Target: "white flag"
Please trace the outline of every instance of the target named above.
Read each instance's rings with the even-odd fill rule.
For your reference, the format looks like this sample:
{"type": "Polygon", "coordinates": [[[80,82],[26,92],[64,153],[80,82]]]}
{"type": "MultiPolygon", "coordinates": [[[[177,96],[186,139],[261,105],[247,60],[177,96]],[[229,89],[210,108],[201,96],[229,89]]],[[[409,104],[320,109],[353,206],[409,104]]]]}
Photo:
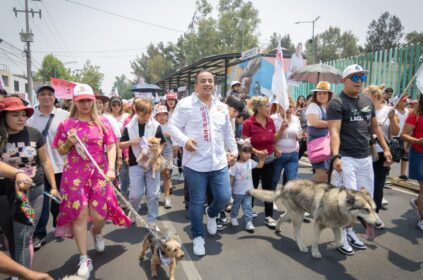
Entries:
{"type": "Polygon", "coordinates": [[[111,96],[119,96],[118,90],[116,86],[115,89],[112,91],[111,96]]]}
{"type": "Polygon", "coordinates": [[[288,88],[284,70],[283,65],[283,54],[282,49],[279,42],[277,49],[274,65],[274,72],[272,82],[271,92],[275,95],[277,102],[286,110],[289,106],[288,92],[288,88]]]}
{"type": "Polygon", "coordinates": [[[416,84],[421,94],[423,94],[423,63],[422,63],[419,68],[417,72],[416,73],[416,84]]]}

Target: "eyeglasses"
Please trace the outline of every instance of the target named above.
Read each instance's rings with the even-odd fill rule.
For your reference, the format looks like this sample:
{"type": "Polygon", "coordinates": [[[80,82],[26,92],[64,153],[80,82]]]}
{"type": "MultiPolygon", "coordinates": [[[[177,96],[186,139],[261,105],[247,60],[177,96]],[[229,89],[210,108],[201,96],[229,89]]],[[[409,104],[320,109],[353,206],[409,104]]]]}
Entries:
{"type": "Polygon", "coordinates": [[[110,104],[112,105],[110,106],[115,107],[119,106],[120,108],[121,104],[117,102],[115,103],[110,104]]]}
{"type": "Polygon", "coordinates": [[[353,75],[348,78],[355,83],[360,82],[358,81],[366,82],[367,80],[367,76],[365,75],[353,75]]]}

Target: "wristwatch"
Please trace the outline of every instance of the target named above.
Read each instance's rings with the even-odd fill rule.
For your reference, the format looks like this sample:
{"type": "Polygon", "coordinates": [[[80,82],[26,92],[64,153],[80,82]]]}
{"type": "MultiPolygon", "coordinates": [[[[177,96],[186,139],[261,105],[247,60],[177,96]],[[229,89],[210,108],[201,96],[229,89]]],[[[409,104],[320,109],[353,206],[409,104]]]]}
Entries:
{"type": "Polygon", "coordinates": [[[339,154],[337,154],[333,156],[332,155],[332,159],[336,159],[336,158],[340,159],[343,157],[339,154]]]}

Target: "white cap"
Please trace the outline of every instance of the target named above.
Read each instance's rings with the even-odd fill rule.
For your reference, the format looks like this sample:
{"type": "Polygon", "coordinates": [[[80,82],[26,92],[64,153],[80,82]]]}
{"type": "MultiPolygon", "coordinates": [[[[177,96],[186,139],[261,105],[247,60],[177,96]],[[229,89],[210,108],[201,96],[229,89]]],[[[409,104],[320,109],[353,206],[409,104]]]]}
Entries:
{"type": "Polygon", "coordinates": [[[350,65],[344,69],[343,74],[343,79],[344,79],[349,76],[355,74],[360,73],[367,74],[370,72],[368,71],[363,69],[360,65],[356,64],[352,64],[354,65],[350,65]]]}
{"type": "Polygon", "coordinates": [[[238,84],[241,85],[241,83],[239,81],[235,80],[231,82],[231,87],[238,84]]]}
{"type": "Polygon", "coordinates": [[[154,112],[154,117],[159,113],[168,113],[167,107],[164,105],[157,105],[156,107],[155,105],[154,112]]]}
{"type": "Polygon", "coordinates": [[[84,99],[88,99],[95,100],[95,96],[93,90],[89,85],[85,84],[79,84],[79,83],[74,87],[73,94],[73,99],[76,101],[84,99]]]}

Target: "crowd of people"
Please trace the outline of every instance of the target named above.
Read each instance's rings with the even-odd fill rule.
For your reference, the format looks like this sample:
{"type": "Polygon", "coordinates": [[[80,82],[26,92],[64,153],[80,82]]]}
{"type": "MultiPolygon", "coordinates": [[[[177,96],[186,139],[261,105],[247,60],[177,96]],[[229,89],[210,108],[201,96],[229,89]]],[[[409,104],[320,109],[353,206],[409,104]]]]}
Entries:
{"type": "MultiPolygon", "coordinates": [[[[332,177],[331,184],[355,190],[365,186],[373,198],[378,211],[383,208],[383,188],[393,160],[401,162],[401,180],[416,179],[420,187],[419,197],[410,201],[419,218],[417,225],[423,232],[423,93],[412,103],[406,94],[401,94],[400,100],[392,101],[392,89],[374,85],[363,88],[368,72],[357,65],[350,65],[343,72],[343,90],[338,94],[333,93],[330,82],[320,81],[311,93],[297,98],[296,102],[290,97],[287,109],[265,96],[246,97],[239,94],[240,82],[232,82],[232,90],[224,101],[216,97],[214,76],[204,69],[197,73],[193,93],[179,101],[175,92],[168,92],[159,104],[138,96],[129,104],[118,96],[109,97],[94,93],[89,85],[79,84],[74,88],[72,104],[67,110],[56,107],[54,89],[46,84],[36,90],[38,106],[32,107],[16,96],[5,95],[0,101],[0,145],[1,171],[0,188],[1,228],[7,248],[13,260],[21,265],[10,273],[16,276],[27,275],[33,259],[33,250],[41,247],[45,242],[50,211],[56,238],[74,238],[80,258],[76,275],[88,279],[93,267],[87,252],[87,224],[97,252],[106,250],[102,230],[107,219],[119,226],[128,226],[133,223],[123,202],[117,199],[114,189],[119,189],[137,211],[144,196],[147,204],[146,224],[149,229],[158,229],[157,220],[162,181],[164,197],[163,204],[166,209],[172,208],[172,173],[176,168],[184,182],[184,197],[187,216],[190,220],[194,254],[200,256],[207,254],[203,218],[205,212],[208,234],[214,235],[229,223],[234,227],[240,226],[239,209],[243,210],[245,231],[254,232],[256,223],[263,223],[271,229],[275,229],[274,210],[278,208],[272,203],[264,203],[264,221],[258,221],[253,198],[247,194],[250,189],[261,187],[269,191],[298,178],[299,161],[307,151],[311,156],[316,142],[326,146],[330,156],[310,158],[313,170],[312,182],[325,183],[332,177]],[[16,203],[17,198],[30,203],[33,220],[16,203]],[[398,145],[400,151],[399,159],[395,150],[398,145]],[[147,167],[145,158],[154,164],[147,167]],[[230,219],[226,218],[225,211],[230,212],[230,219]],[[333,176],[327,173],[333,168],[333,176]],[[407,176],[407,162],[410,162],[407,176]]],[[[354,249],[365,249],[366,245],[355,233],[351,224],[343,232],[343,244],[338,250],[347,255],[354,255],[354,249]]]]}

